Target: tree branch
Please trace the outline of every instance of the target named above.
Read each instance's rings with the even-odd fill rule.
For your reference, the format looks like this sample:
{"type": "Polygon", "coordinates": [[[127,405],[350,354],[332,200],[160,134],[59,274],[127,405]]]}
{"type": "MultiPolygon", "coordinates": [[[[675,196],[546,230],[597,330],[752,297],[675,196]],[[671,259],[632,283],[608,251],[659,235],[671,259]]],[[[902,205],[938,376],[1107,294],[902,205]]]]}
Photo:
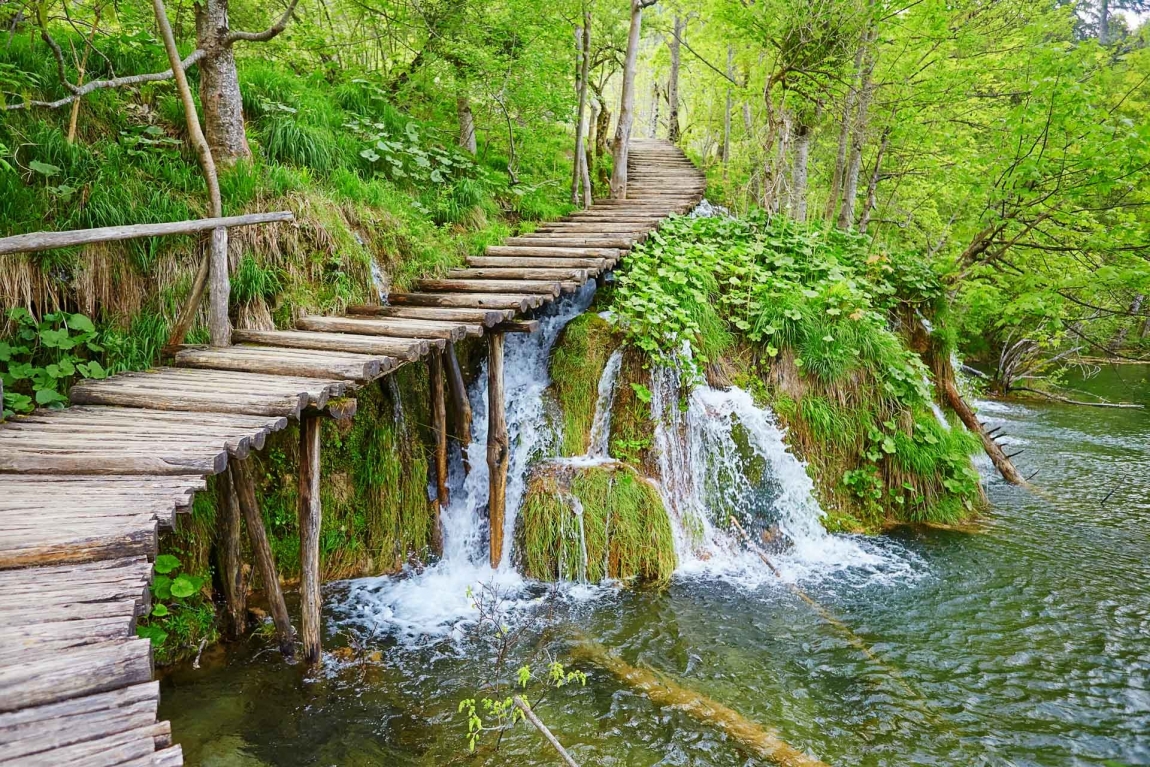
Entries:
{"type": "MultiPolygon", "coordinates": [[[[5,105],[4,110],[16,110],[34,107],[57,108],[64,106],[94,91],[102,89],[124,87],[151,82],[163,81],[173,78],[174,74],[172,68],[163,72],[142,74],[102,80],[94,80],[82,86],[77,87],[65,82],[71,91],[74,87],[72,95],[55,101],[37,101],[31,100],[18,103],[5,105]]],[[[181,69],[186,70],[197,63],[205,56],[206,52],[198,48],[181,62],[181,69]]]]}
{"type": "Polygon", "coordinates": [[[284,31],[298,3],[298,0],[291,0],[288,7],[279,19],[271,26],[260,32],[232,31],[224,38],[224,44],[229,46],[237,41],[260,42],[269,41],[284,31]]]}

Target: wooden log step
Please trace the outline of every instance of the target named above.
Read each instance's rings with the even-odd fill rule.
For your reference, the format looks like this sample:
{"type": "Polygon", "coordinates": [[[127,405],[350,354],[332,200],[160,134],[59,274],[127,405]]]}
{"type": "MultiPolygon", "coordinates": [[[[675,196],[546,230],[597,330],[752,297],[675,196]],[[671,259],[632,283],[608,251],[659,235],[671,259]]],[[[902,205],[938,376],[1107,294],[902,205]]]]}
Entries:
{"type": "Polygon", "coordinates": [[[465,323],[469,326],[476,325],[490,327],[504,320],[514,317],[515,309],[476,309],[464,308],[409,306],[354,305],[347,308],[350,315],[390,317],[431,320],[445,322],[458,322],[465,323]]]}
{"type": "Polygon", "coordinates": [[[121,448],[112,450],[91,448],[79,450],[23,448],[6,445],[0,455],[0,472],[15,472],[107,474],[189,474],[212,475],[220,472],[226,467],[228,456],[227,451],[195,453],[182,453],[166,450],[161,456],[143,447],[131,451],[121,448]]]}
{"type": "Polygon", "coordinates": [[[587,269],[557,268],[519,267],[473,268],[452,269],[448,272],[447,277],[454,280],[549,280],[585,282],[591,275],[587,269]]]}
{"type": "Polygon", "coordinates": [[[397,363],[393,357],[340,353],[311,350],[305,352],[295,349],[242,345],[223,348],[213,347],[188,347],[176,353],[174,361],[177,366],[185,367],[273,374],[288,372],[298,375],[321,378],[344,378],[357,381],[371,380],[394,369],[397,363]]]}
{"type": "Polygon", "coordinates": [[[497,325],[493,330],[496,332],[509,333],[531,333],[535,332],[539,329],[540,323],[538,320],[510,320],[497,325]]]}
{"type": "Polygon", "coordinates": [[[512,294],[537,294],[545,296],[557,297],[562,289],[559,283],[550,281],[530,281],[460,280],[438,279],[424,279],[416,281],[416,287],[421,290],[436,292],[470,292],[512,294]]]}
{"type": "Polygon", "coordinates": [[[380,318],[374,319],[308,316],[301,318],[296,325],[305,330],[353,333],[401,338],[443,339],[452,341],[461,340],[466,334],[466,329],[460,324],[411,319],[380,318]]]}
{"type": "Polygon", "coordinates": [[[657,225],[667,217],[660,213],[616,212],[594,212],[588,211],[583,213],[577,213],[560,220],[560,222],[583,223],[630,223],[648,225],[657,225]]]}
{"type": "Polygon", "coordinates": [[[529,233],[516,237],[509,238],[504,241],[503,246],[508,247],[520,246],[525,247],[547,247],[546,243],[555,243],[550,247],[581,247],[618,249],[622,251],[629,249],[636,241],[631,237],[592,237],[580,235],[562,235],[542,233],[537,235],[529,233]]]}
{"type": "Polygon", "coordinates": [[[240,413],[298,418],[303,408],[307,406],[309,398],[305,394],[281,397],[242,397],[231,395],[223,397],[218,393],[172,391],[164,389],[143,391],[123,390],[107,388],[88,388],[80,386],[73,388],[69,396],[74,404],[103,405],[198,412],[229,413],[240,413]]]}
{"type": "Polygon", "coordinates": [[[504,269],[511,268],[544,269],[566,271],[581,269],[594,274],[609,268],[615,264],[613,260],[597,258],[556,258],[534,257],[500,257],[474,256],[468,258],[468,265],[477,269],[504,269]]]}
{"type": "Polygon", "coordinates": [[[51,704],[0,714],[0,764],[8,763],[58,765],[67,763],[63,750],[70,746],[97,741],[109,736],[155,726],[159,699],[159,682],[150,681],[106,692],[70,699],[51,704]]]}
{"type": "Polygon", "coordinates": [[[362,335],[301,331],[262,331],[245,330],[233,332],[233,338],[242,342],[286,347],[387,355],[406,361],[417,359],[426,354],[431,344],[441,348],[444,342],[438,339],[431,341],[420,339],[392,339],[362,335]]]}
{"type": "MultiPolygon", "coordinates": [[[[73,522],[66,528],[46,523],[37,530],[7,529],[0,518],[0,569],[18,568],[65,563],[82,563],[105,559],[142,556],[150,558],[156,556],[158,522],[153,518],[133,518],[128,520],[112,519],[93,524],[73,522]]],[[[6,613],[5,621],[15,620],[6,613]]],[[[0,698],[3,694],[3,685],[0,681],[0,698]]],[[[0,667],[0,680],[4,670],[0,667]]]]}
{"type": "MultiPolygon", "coordinates": [[[[74,406],[66,409],[49,411],[40,410],[31,415],[15,418],[12,422],[34,421],[41,417],[55,421],[75,420],[81,422],[109,422],[125,424],[129,422],[167,424],[189,424],[217,426],[231,428],[241,431],[273,433],[287,427],[288,420],[283,417],[225,413],[198,413],[103,406],[74,406]]],[[[203,489],[203,483],[196,484],[194,480],[157,477],[149,480],[133,476],[121,478],[120,482],[133,487],[184,488],[190,493],[203,489]]],[[[83,481],[84,477],[64,478],[54,476],[45,480],[57,483],[68,481],[83,481]]],[[[100,478],[105,484],[117,478],[100,478]]],[[[29,481],[36,479],[28,476],[29,481]]]]}
{"type": "Polygon", "coordinates": [[[486,250],[484,255],[494,257],[539,257],[560,258],[564,257],[579,258],[599,258],[613,260],[618,260],[624,254],[619,249],[533,245],[535,246],[490,246],[486,250]]]}
{"type": "Polygon", "coordinates": [[[647,232],[654,227],[643,224],[617,223],[591,223],[569,222],[555,222],[540,227],[535,231],[544,233],[567,232],[575,232],[587,234],[608,233],[623,233],[630,234],[647,232]]]}
{"type": "Polygon", "coordinates": [[[390,293],[389,300],[393,305],[410,306],[454,308],[510,309],[520,313],[539,306],[545,301],[545,296],[538,294],[505,294],[453,293],[390,293]]]}
{"type": "Polygon", "coordinates": [[[233,371],[184,369],[167,367],[152,371],[123,373],[107,381],[126,381],[141,382],[150,387],[156,383],[171,384],[183,387],[214,387],[226,390],[254,391],[277,394],[305,392],[314,400],[322,394],[332,397],[341,396],[347,392],[349,385],[346,380],[317,378],[286,374],[268,374],[233,371]]]}
{"type": "Polygon", "coordinates": [[[235,434],[229,430],[200,427],[193,429],[181,427],[167,428],[152,428],[145,432],[138,431],[139,424],[131,424],[132,430],[120,429],[113,425],[95,424],[86,424],[71,421],[65,422],[38,424],[6,424],[0,430],[0,444],[30,445],[47,447],[58,444],[74,445],[81,440],[98,440],[107,447],[147,445],[159,447],[164,444],[212,447],[223,446],[232,457],[246,458],[253,446],[259,449],[264,441],[262,432],[255,436],[261,445],[253,445],[253,436],[246,434],[235,434]]]}
{"type": "Polygon", "coordinates": [[[171,746],[157,751],[153,758],[153,763],[152,767],[182,767],[184,762],[181,745],[175,744],[171,746]]]}
{"type": "Polygon", "coordinates": [[[118,376],[101,382],[99,389],[105,392],[167,394],[189,397],[210,395],[223,402],[233,399],[267,402],[279,401],[284,398],[298,397],[304,404],[322,408],[333,393],[326,388],[309,391],[299,391],[300,387],[287,385],[280,387],[253,382],[249,388],[234,382],[209,382],[201,380],[171,381],[164,382],[118,376]]]}
{"type": "Polygon", "coordinates": [[[148,585],[151,581],[152,565],[143,556],[111,559],[84,564],[71,564],[0,571],[0,607],[7,625],[25,625],[71,619],[141,615],[147,612],[150,603],[148,585]],[[27,608],[27,613],[17,614],[20,608],[27,608]]]}

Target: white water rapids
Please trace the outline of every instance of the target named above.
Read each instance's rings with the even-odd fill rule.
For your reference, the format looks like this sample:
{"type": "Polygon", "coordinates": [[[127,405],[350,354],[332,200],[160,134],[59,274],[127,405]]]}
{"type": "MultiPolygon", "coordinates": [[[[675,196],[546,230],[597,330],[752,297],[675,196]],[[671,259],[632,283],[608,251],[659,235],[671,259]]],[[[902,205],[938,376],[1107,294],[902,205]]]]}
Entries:
{"type": "MultiPolygon", "coordinates": [[[[821,524],[822,514],[804,465],[786,447],[783,433],[769,409],[756,405],[749,393],[737,388],[718,390],[701,383],[687,391],[678,367],[656,367],[651,374],[651,403],[660,490],[672,522],[681,577],[719,578],[752,588],[777,579],[759,558],[725,531],[732,513],[744,523],[754,520],[772,525],[787,546],[770,554],[785,580],[802,580],[848,570],[867,579],[904,575],[913,569],[901,555],[856,537],[828,535],[821,524]]],[[[505,348],[507,422],[511,449],[502,563],[493,571],[488,562],[486,433],[487,429],[487,365],[472,386],[473,436],[469,451],[470,473],[465,476],[460,454],[452,455],[451,502],[441,515],[444,549],[441,560],[419,571],[409,567],[403,574],[348,581],[346,597],[333,606],[341,620],[375,632],[392,633],[407,644],[418,645],[461,634],[476,614],[468,592],[481,584],[493,584],[506,599],[504,607],[511,614],[536,602],[513,565],[516,521],[532,466],[549,459],[580,466],[609,462],[610,414],[622,360],[621,349],[610,356],[600,380],[588,455],[574,458],[555,458],[560,441],[559,420],[548,415],[545,394],[550,382],[548,368],[551,349],[565,325],[588,308],[594,296],[593,282],[553,306],[536,333],[508,335],[505,348]]],[[[563,563],[562,573],[569,579],[583,581],[587,570],[584,544],[584,562],[563,563]]],[[[593,596],[602,590],[569,583],[563,593],[576,597],[593,596]]],[[[581,503],[569,496],[564,500],[582,534],[581,503]]]]}

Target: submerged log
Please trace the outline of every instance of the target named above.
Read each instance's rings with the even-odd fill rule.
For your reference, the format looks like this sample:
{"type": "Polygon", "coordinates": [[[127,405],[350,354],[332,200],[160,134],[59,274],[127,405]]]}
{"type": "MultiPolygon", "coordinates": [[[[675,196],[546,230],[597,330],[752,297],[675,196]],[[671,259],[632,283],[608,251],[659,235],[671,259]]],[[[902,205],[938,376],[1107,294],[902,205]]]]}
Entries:
{"type": "Polygon", "coordinates": [[[675,708],[684,712],[701,723],[716,727],[759,757],[784,767],[828,767],[825,763],[804,753],[782,740],[777,733],[747,719],[736,711],[695,691],[684,687],[665,676],[649,669],[630,665],[620,658],[608,652],[601,644],[583,641],[573,647],[572,654],[577,659],[589,662],[611,673],[631,688],[645,694],[655,705],[675,708]]]}
{"type": "Polygon", "coordinates": [[[280,584],[274,557],[259,508],[248,459],[231,463],[228,470],[246,525],[249,539],[264,586],[275,625],[280,648],[286,658],[294,657],[294,634],[280,584]]]}
{"type": "Polygon", "coordinates": [[[298,503],[301,577],[300,588],[302,640],[304,660],[313,666],[318,663],[321,655],[320,590],[320,537],[321,521],[320,474],[320,419],[316,416],[307,416],[300,423],[300,454],[298,503]]]}
{"type": "Polygon", "coordinates": [[[489,490],[490,563],[493,569],[498,567],[502,559],[503,543],[503,532],[506,498],[507,475],[510,457],[504,397],[504,335],[493,331],[489,336],[488,385],[488,414],[487,457],[489,472],[489,490]]]}

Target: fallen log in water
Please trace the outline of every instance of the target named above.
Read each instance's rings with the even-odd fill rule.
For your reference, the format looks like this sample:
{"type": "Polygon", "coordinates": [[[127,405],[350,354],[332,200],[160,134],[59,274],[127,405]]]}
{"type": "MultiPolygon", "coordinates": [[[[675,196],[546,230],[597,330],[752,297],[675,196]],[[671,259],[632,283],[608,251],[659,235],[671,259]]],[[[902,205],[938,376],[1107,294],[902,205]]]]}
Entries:
{"type": "Polygon", "coordinates": [[[609,652],[601,645],[590,640],[582,640],[573,647],[572,653],[575,658],[589,662],[611,673],[632,688],[643,693],[655,704],[681,710],[700,722],[716,727],[758,756],[783,767],[828,767],[825,763],[798,750],[781,739],[775,732],[747,719],[736,711],[693,690],[686,688],[653,670],[631,665],[609,652]]]}

